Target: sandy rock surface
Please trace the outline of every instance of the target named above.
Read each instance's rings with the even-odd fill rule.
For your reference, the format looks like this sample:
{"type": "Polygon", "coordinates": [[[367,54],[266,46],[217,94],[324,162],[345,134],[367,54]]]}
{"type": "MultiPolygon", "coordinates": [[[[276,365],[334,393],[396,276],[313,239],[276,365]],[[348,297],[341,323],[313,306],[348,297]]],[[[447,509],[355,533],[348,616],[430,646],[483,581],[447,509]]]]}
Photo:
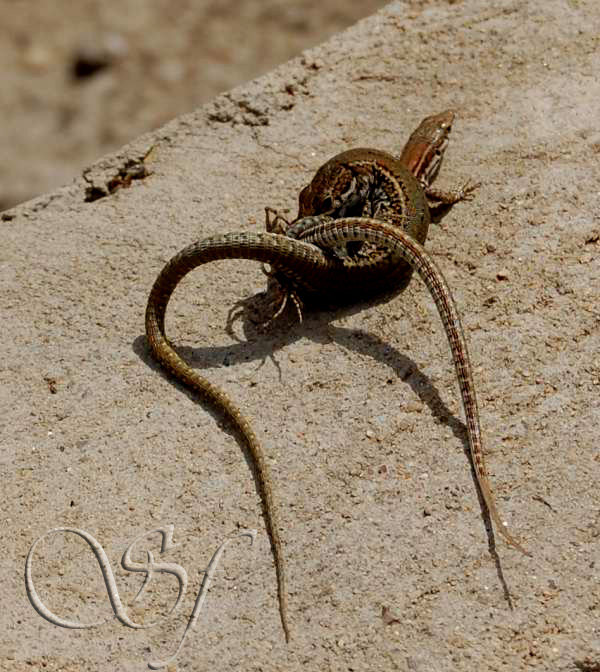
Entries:
{"type": "Polygon", "coordinates": [[[72,184],[3,213],[1,265],[4,346],[0,411],[4,435],[2,518],[4,525],[2,644],[4,670],[137,670],[176,654],[211,556],[230,535],[256,528],[255,543],[237,537],[225,550],[194,629],[190,631],[169,670],[514,670],[591,671],[600,669],[600,453],[598,446],[600,371],[600,134],[598,130],[600,6],[597,2],[550,0],[543,3],[469,1],[389,4],[384,10],[254,82],[229,92],[92,165],[72,184]],[[353,145],[398,150],[423,116],[451,107],[458,113],[439,184],[450,187],[472,178],[483,183],[472,202],[458,204],[431,233],[426,246],[444,272],[460,309],[474,367],[489,471],[501,512],[533,557],[520,555],[487,529],[469,463],[463,417],[444,333],[431,298],[416,277],[397,299],[358,311],[309,313],[300,325],[289,315],[262,334],[243,313],[230,336],[225,329],[229,310],[266,287],[261,268],[250,262],[218,262],[186,276],[169,306],[167,332],[180,353],[232,397],[250,421],[269,459],[286,555],[293,640],[286,646],[279,619],[272,555],[249,462],[219,416],[170,381],[150,359],[144,336],[144,312],[149,289],[166,260],[191,241],[219,232],[262,230],[265,205],[295,211],[298,192],[327,158],[353,145]],[[40,600],[59,619],[99,626],[69,630],[42,619],[27,598],[24,577],[27,556],[36,538],[57,527],[78,528],[93,536],[106,552],[128,619],[154,627],[130,629],[114,617],[98,563],[85,539],[65,532],[46,535],[32,553],[31,579],[40,600]],[[121,569],[120,558],[136,536],[173,524],[173,547],[161,555],[159,534],[138,540],[131,559],[147,569],[151,550],[156,568],[145,593],[132,605],[146,574],[121,569]],[[187,572],[187,589],[178,612],[167,616],[177,597],[178,575],[161,573],[158,563],[173,563],[187,572]]]}
{"type": "Polygon", "coordinates": [[[175,0],[120,1],[116,0],[55,0],[40,2],[0,0],[0,62],[2,66],[0,157],[0,211],[71,181],[85,166],[141,134],[154,129],[178,115],[195,109],[216,95],[265,72],[383,7],[386,0],[326,0],[175,0]]]}

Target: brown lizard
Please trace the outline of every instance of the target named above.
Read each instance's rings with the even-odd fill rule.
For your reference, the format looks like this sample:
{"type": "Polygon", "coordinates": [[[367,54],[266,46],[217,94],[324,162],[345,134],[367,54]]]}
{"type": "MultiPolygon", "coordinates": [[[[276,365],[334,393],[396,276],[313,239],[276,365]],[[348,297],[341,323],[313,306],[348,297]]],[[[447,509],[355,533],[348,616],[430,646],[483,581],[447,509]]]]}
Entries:
{"type": "MultiPolygon", "coordinates": [[[[460,188],[452,190],[439,190],[431,184],[438,174],[455,116],[454,111],[448,110],[424,119],[412,134],[398,157],[383,151],[367,148],[358,148],[345,151],[333,157],[319,169],[308,186],[300,192],[298,217],[291,224],[281,214],[270,208],[266,209],[266,230],[301,240],[303,230],[326,217],[335,219],[354,216],[372,217],[401,228],[420,244],[424,244],[427,236],[432,212],[434,217],[459,201],[468,199],[479,184],[466,183],[460,188]]],[[[400,291],[409,282],[412,272],[411,265],[400,256],[392,256],[386,248],[362,241],[353,242],[332,250],[334,254],[354,267],[366,266],[373,271],[373,278],[365,285],[362,280],[343,292],[338,292],[337,302],[354,302],[384,292],[400,291]]],[[[282,311],[288,297],[292,298],[301,319],[301,302],[294,285],[280,276],[276,269],[266,274],[276,280],[269,288],[278,302],[275,315],[282,311]]]]}
{"type": "MultiPolygon", "coordinates": [[[[509,534],[496,509],[484,466],[475,395],[466,346],[452,297],[441,273],[417,240],[424,241],[429,223],[429,212],[425,195],[439,168],[450,126],[441,124],[452,113],[443,113],[424,121],[411,137],[403,154],[406,163],[411,159],[417,178],[397,158],[376,149],[338,155],[319,170],[310,185],[301,192],[299,218],[291,225],[276,216],[274,226],[287,225],[283,233],[237,233],[214,236],[188,246],[168,262],[156,280],[149,296],[146,313],[146,335],[154,356],[175,377],[223,412],[250,451],[254,464],[275,561],[281,619],[287,641],[291,636],[288,622],[284,560],[267,464],[255,434],[235,404],[218,388],[196,372],[177,354],[165,336],[164,323],[167,305],[174,289],[184,276],[199,265],[218,259],[250,259],[269,264],[276,279],[288,289],[350,300],[388,290],[414,267],[431,292],[440,313],[451,347],[465,409],[470,446],[479,484],[490,514],[508,542],[525,552],[518,542],[509,534]],[[318,193],[329,184],[321,179],[325,171],[335,178],[347,168],[344,157],[351,157],[350,166],[357,168],[356,174],[337,184],[348,188],[331,190],[331,206],[327,211],[318,193]],[[420,160],[435,144],[437,148],[426,162],[420,160]],[[395,218],[391,224],[375,218],[382,215],[395,218]],[[399,273],[397,265],[402,262],[409,264],[399,273]],[[367,254],[362,254],[361,243],[368,245],[367,254]],[[346,249],[346,257],[341,259],[339,251],[346,249]],[[442,121],[432,127],[431,119],[442,121]],[[358,198],[354,196],[356,189],[362,189],[358,198]],[[348,244],[360,243],[354,250],[348,244]],[[415,139],[423,143],[419,150],[415,139]]],[[[467,197],[473,187],[467,187],[456,200],[467,197]]]]}

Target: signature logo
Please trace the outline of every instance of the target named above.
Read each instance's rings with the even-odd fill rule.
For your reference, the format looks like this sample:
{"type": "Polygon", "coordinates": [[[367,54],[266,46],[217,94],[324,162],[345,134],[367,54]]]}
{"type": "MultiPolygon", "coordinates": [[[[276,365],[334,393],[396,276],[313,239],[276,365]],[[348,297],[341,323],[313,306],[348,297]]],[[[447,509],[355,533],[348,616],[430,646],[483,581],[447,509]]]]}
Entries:
{"type": "MultiPolygon", "coordinates": [[[[46,607],[36,592],[32,576],[32,568],[35,549],[42,540],[51,535],[60,534],[74,534],[85,540],[94,554],[101,570],[114,616],[125,626],[137,629],[146,629],[154,627],[164,622],[175,614],[179,608],[187,590],[188,578],[186,570],[180,564],[165,562],[156,562],[151,551],[147,550],[147,562],[143,564],[132,560],[131,555],[133,549],[138,542],[157,533],[162,537],[160,556],[177,546],[173,542],[174,525],[167,525],[141,534],[130,543],[121,559],[121,566],[127,571],[145,574],[144,582],[133,600],[132,604],[139,600],[147,589],[155,574],[167,573],[175,576],[178,582],[178,594],[175,602],[167,614],[157,621],[147,624],[138,624],[129,617],[120,597],[109,559],[101,544],[89,533],[78,528],[60,527],[49,530],[35,540],[28,553],[25,569],[25,578],[27,594],[32,605],[39,615],[56,626],[73,629],[89,629],[98,627],[110,621],[112,617],[89,623],[82,623],[61,618],[46,607]]],[[[252,529],[241,531],[233,537],[226,539],[215,551],[207,568],[189,620],[180,642],[174,654],[167,659],[148,662],[148,668],[155,670],[165,667],[175,659],[181,649],[188,634],[195,626],[222,554],[229,543],[240,537],[248,537],[252,546],[258,532],[252,529]]]]}

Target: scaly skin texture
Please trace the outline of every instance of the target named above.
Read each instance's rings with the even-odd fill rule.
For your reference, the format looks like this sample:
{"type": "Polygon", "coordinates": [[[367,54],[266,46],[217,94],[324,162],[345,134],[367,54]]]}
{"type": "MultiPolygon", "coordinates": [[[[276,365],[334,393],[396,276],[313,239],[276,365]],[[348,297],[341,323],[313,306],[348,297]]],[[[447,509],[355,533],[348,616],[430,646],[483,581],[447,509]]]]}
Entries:
{"type": "MultiPolygon", "coordinates": [[[[310,183],[300,192],[298,217],[291,223],[274,210],[267,209],[266,230],[299,239],[303,230],[329,218],[361,216],[379,219],[404,231],[419,243],[424,244],[431,220],[430,209],[440,216],[458,201],[470,199],[473,191],[480,185],[467,183],[460,188],[452,190],[439,190],[432,185],[439,172],[455,116],[453,111],[448,110],[425,118],[411,135],[399,158],[384,151],[367,148],[350,149],[334,156],[318,170],[310,183]]],[[[391,297],[393,290],[401,291],[408,283],[412,273],[410,265],[400,256],[392,254],[389,248],[364,241],[354,241],[331,251],[347,264],[356,267],[367,267],[375,271],[375,277],[365,284],[354,284],[344,293],[338,293],[338,302],[362,300],[382,293],[383,287],[391,297]]],[[[269,288],[275,297],[274,315],[280,314],[288,298],[292,298],[301,317],[301,302],[297,287],[280,273],[275,266],[268,274],[273,281],[269,288]]]]}
{"type": "Polygon", "coordinates": [[[156,280],[149,296],[146,313],[146,334],[152,353],[169,373],[223,413],[248,449],[253,461],[275,562],[281,619],[286,639],[290,639],[284,559],[268,467],[256,435],[235,404],[218,388],[186,364],[166,338],[164,324],[167,305],[174,290],[183,277],[196,267],[217,259],[250,259],[269,264],[277,281],[294,291],[327,296],[334,302],[349,302],[392,291],[415,269],[430,290],[440,313],[450,344],[464,404],[471,452],[480,488],[491,516],[508,542],[525,552],[518,542],[508,533],[496,508],[484,465],[476,399],[466,345],[455,306],[442,274],[420,244],[425,241],[429,224],[429,213],[426,195],[450,204],[468,197],[474,186],[452,192],[432,192],[430,183],[437,173],[454,115],[450,111],[425,119],[409,141],[400,160],[385,152],[370,149],[350,150],[334,157],[318,171],[310,185],[301,192],[299,218],[290,224],[278,215],[271,222],[274,233],[235,233],[211,237],[187,247],[169,261],[156,280]],[[428,160],[419,159],[428,153],[428,160]],[[417,177],[408,170],[409,164],[417,177]]]}
{"type": "MultiPolygon", "coordinates": [[[[379,219],[403,230],[420,243],[425,243],[430,223],[430,215],[426,196],[419,182],[400,160],[387,152],[366,148],[356,148],[341,153],[331,159],[319,169],[310,184],[301,191],[299,198],[299,210],[297,219],[285,232],[287,236],[298,238],[307,221],[312,224],[312,217],[330,217],[335,219],[352,216],[363,216],[379,219]]],[[[388,248],[375,246],[365,241],[353,241],[337,250],[338,256],[347,256],[347,261],[356,265],[377,263],[383,274],[386,266],[390,269],[384,273],[392,287],[400,280],[408,281],[412,272],[410,266],[402,258],[392,256],[388,248]]]]}

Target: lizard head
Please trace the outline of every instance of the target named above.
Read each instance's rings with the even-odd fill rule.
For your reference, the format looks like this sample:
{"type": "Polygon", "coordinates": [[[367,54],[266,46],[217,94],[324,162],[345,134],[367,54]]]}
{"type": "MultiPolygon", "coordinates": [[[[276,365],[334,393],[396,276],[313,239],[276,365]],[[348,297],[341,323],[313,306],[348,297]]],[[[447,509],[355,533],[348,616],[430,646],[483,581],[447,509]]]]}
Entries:
{"type": "Polygon", "coordinates": [[[409,171],[420,181],[423,186],[430,186],[439,171],[448,142],[455,114],[451,109],[425,118],[411,135],[401,155],[400,160],[409,171]]]}
{"type": "Polygon", "coordinates": [[[301,191],[299,197],[299,207],[298,218],[317,215],[326,215],[336,217],[347,216],[347,212],[353,207],[360,198],[358,192],[356,176],[352,171],[342,164],[332,160],[323,165],[317,172],[310,184],[301,191]]]}

